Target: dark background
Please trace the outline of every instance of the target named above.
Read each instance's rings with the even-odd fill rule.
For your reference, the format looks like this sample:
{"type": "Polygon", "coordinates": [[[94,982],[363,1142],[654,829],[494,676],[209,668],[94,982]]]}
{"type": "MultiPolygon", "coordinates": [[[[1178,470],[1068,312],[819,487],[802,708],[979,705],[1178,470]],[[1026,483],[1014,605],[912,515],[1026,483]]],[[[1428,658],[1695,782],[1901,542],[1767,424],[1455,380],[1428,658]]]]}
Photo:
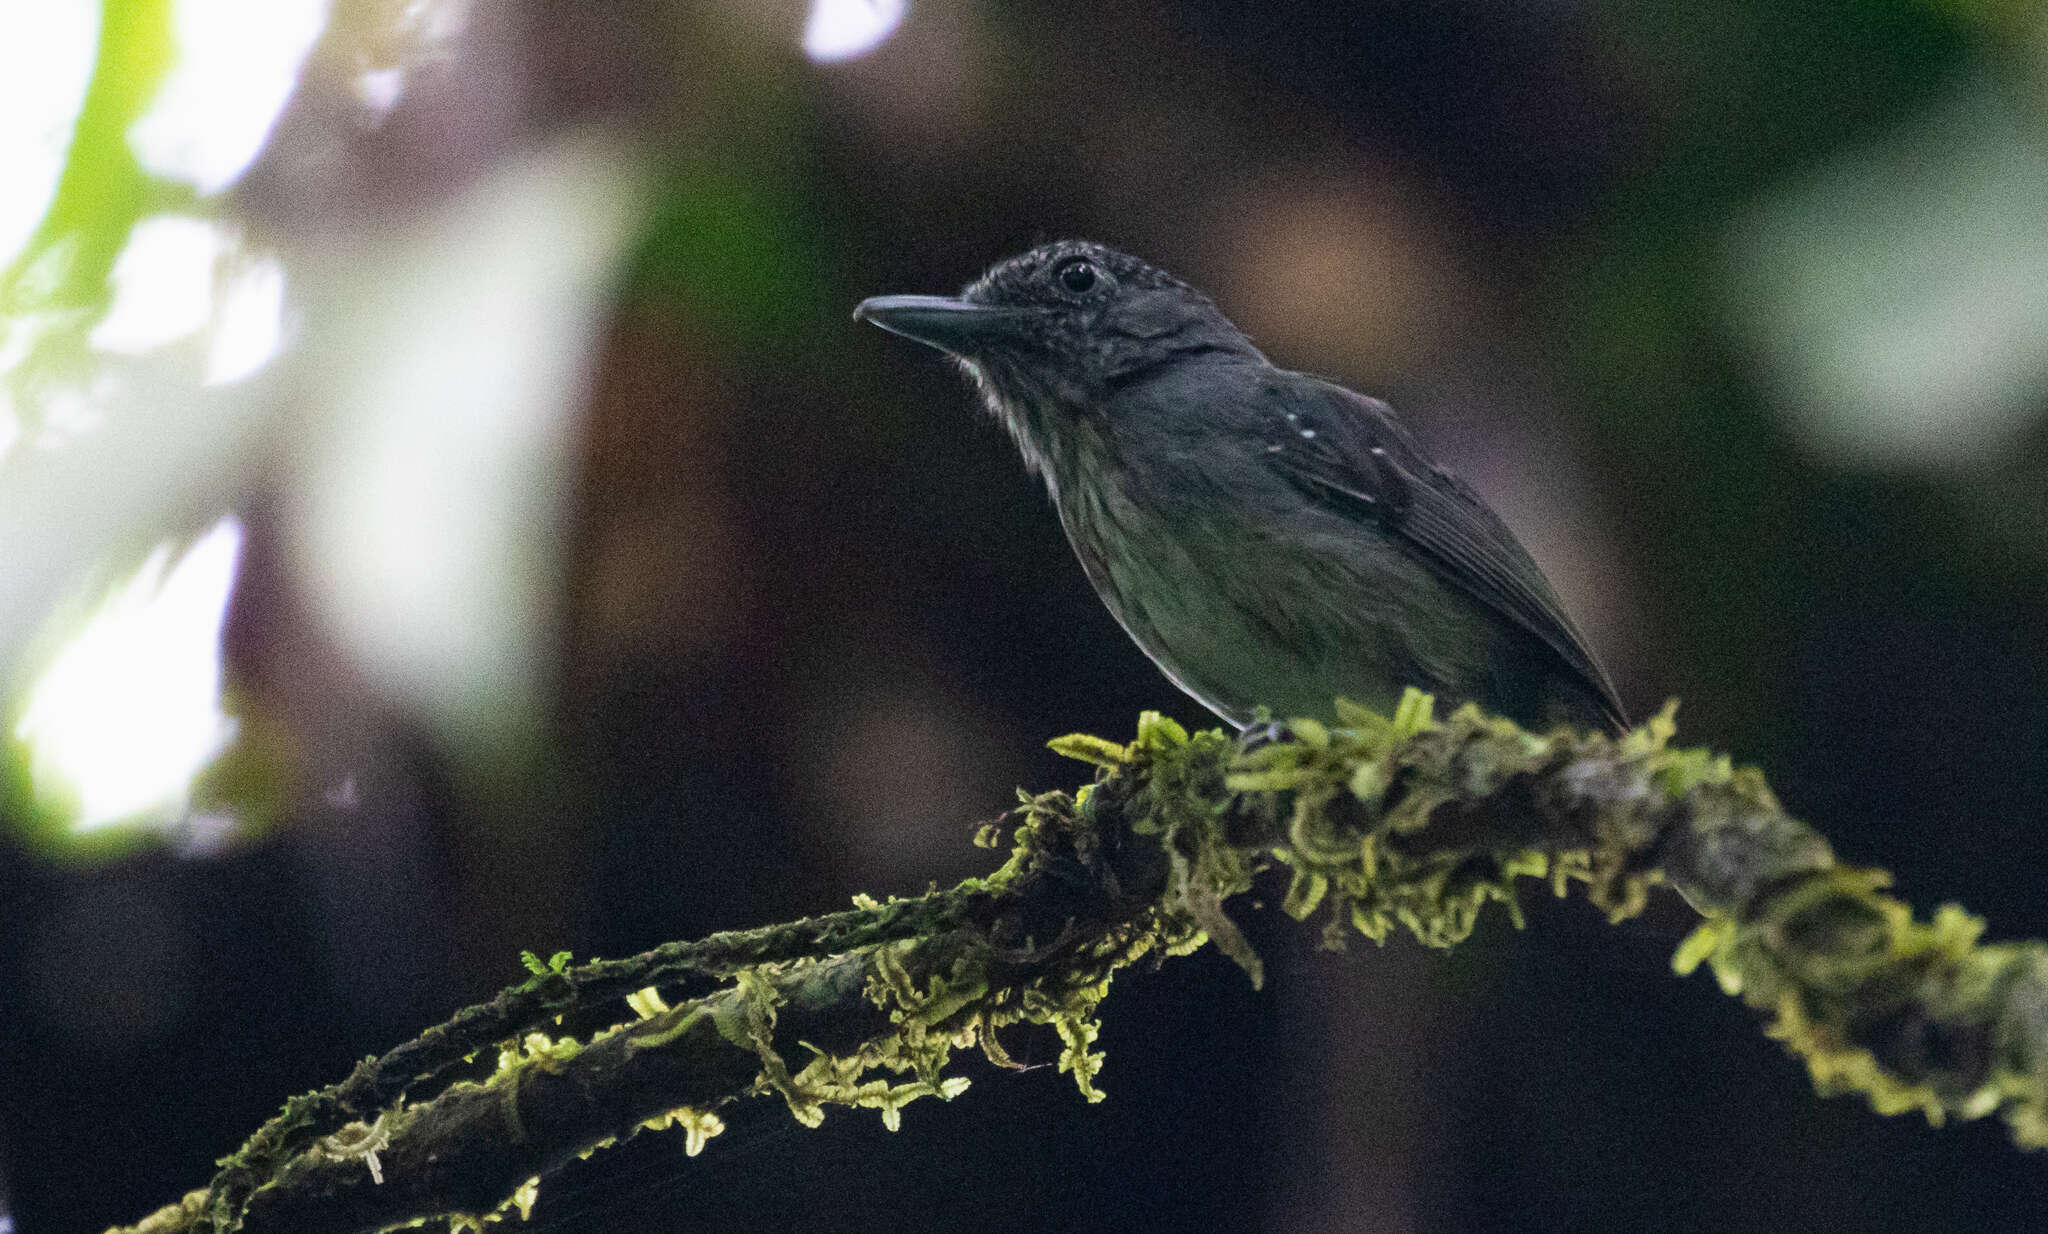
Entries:
{"type": "MultiPolygon", "coordinates": [[[[289,250],[302,236],[404,227],[505,159],[594,128],[645,164],[648,194],[609,294],[577,419],[539,737],[481,754],[360,672],[325,632],[281,516],[299,479],[275,442],[228,499],[251,535],[227,630],[230,706],[267,759],[267,825],[209,857],[154,843],[87,861],[0,839],[0,1166],[18,1231],[93,1230],[179,1196],[282,1101],[518,977],[518,950],[618,956],[664,940],[842,908],[854,892],[911,893],[988,868],[969,836],[1014,795],[1083,778],[1041,743],[1069,730],[1126,736],[1143,707],[1206,722],[1132,647],[1090,593],[1037,486],[940,358],[847,319],[866,294],[954,289],[991,261],[1040,240],[1081,234],[1141,253],[1210,291],[1274,358],[1385,396],[1522,531],[1641,715],[1678,696],[1682,737],[1748,760],[1851,861],[1888,867],[1916,906],[1962,901],[2004,938],[2048,933],[2048,518],[2048,375],[2040,320],[1924,254],[2025,263],[2048,241],[1996,224],[2036,209],[1998,177],[2048,146],[2048,26],[2026,4],[1594,0],[1224,4],[916,3],[892,40],[845,64],[804,59],[801,5],[528,3],[479,9],[381,127],[349,126],[320,111],[326,74],[396,6],[343,5],[271,147],[225,206],[289,250]],[[1862,319],[1953,342],[1918,369],[1909,432],[1813,410],[1870,376],[1826,364],[1862,319]],[[2013,161],[1962,158],[1988,116],[2012,116],[2013,161]],[[1972,428],[1985,370],[2004,383],[2005,429],[1972,428]],[[1954,142],[1924,137],[1962,105],[1954,142]]],[[[969,1094],[910,1106],[894,1136],[870,1113],[835,1109],[810,1133],[770,1099],[727,1110],[732,1129],[687,1161],[678,1135],[646,1136],[547,1181],[529,1229],[1469,1230],[2037,1230],[2048,1213],[2048,1163],[2012,1148],[1996,1121],[1937,1129],[1814,1094],[1804,1071],[1704,975],[1675,979],[1667,960],[1688,922],[1671,898],[1622,929],[1531,887],[1527,932],[1494,913],[1452,954],[1402,941],[1329,955],[1284,916],[1237,910],[1270,966],[1264,994],[1212,952],[1120,978],[1104,1009],[1107,1102],[1089,1107],[1050,1066],[1014,1077],[972,1064],[969,1094]]],[[[1013,1052],[1051,1062],[1051,1035],[1013,1052]]]]}

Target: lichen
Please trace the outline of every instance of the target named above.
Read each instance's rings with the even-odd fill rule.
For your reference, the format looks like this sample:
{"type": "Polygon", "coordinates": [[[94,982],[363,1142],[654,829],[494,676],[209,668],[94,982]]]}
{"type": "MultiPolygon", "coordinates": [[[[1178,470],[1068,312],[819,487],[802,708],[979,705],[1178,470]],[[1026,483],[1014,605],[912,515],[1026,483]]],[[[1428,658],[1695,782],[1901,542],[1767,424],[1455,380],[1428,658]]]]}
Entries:
{"type": "Polygon", "coordinates": [[[372,1123],[352,1122],[318,1142],[317,1149],[326,1158],[337,1161],[361,1160],[375,1183],[382,1184],[383,1178],[379,1154],[389,1147],[394,1123],[398,1117],[396,1112],[384,1111],[372,1123]]]}

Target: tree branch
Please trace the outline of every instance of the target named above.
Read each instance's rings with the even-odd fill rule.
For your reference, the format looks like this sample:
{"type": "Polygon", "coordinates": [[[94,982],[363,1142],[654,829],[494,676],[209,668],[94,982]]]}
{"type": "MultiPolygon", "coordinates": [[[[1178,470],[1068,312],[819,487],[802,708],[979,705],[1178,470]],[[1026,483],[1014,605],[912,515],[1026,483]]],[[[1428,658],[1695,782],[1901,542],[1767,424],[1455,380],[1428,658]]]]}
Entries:
{"type": "Polygon", "coordinates": [[[1822,1092],[1863,1091],[1881,1113],[1919,1109],[1933,1120],[2001,1113],[2023,1146],[2048,1147],[2048,943],[1979,944],[1982,923],[1949,905],[1924,924],[1884,891],[1883,873],[1840,866],[1819,834],[1786,815],[1758,773],[1699,750],[1671,749],[1669,711],[1631,735],[1532,734],[1469,707],[1437,724],[1426,696],[1411,692],[1391,719],[1345,705],[1342,729],[1299,720],[1256,742],[1184,730],[1149,712],[1128,747],[1089,737],[1061,738],[1053,748],[1100,766],[1092,786],[1028,799],[1016,812],[1012,856],[996,874],[923,897],[657,949],[629,960],[538,966],[534,978],[359,1067],[344,1083],[294,1100],[227,1160],[212,1183],[129,1230],[366,1231],[433,1215],[484,1221],[530,1205],[539,1178],[575,1156],[651,1127],[685,1126],[693,1151],[722,1127],[713,1110],[749,1094],[776,1093],[809,1126],[829,1103],[878,1108],[892,1128],[906,1101],[959,1095],[967,1081],[945,1074],[954,1049],[973,1045],[1008,1066],[995,1032],[1016,1022],[1054,1026],[1065,1044],[1059,1065],[1095,1100],[1094,1012],[1115,970],[1142,957],[1182,954],[1211,939],[1261,981],[1261,964],[1222,907],[1270,866],[1291,871],[1284,909],[1301,920],[1322,911],[1333,945],[1354,929],[1378,941],[1398,927],[1437,947],[1463,941],[1484,904],[1500,901],[1519,924],[1517,880],[1545,877],[1560,896],[1575,882],[1616,922],[1639,912],[1655,884],[1671,884],[1705,919],[1673,961],[1681,973],[1708,962],[1725,990],[1776,1016],[1769,1031],[1805,1058],[1822,1092]]]}

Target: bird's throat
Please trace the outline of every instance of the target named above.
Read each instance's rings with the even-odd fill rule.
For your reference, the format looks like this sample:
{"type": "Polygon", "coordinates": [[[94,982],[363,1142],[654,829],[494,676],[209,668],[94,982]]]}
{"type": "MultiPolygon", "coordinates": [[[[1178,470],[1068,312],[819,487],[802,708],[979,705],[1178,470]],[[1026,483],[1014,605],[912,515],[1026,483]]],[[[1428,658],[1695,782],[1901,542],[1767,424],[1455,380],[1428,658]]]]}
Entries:
{"type": "Polygon", "coordinates": [[[1061,381],[1046,381],[1021,367],[997,362],[962,359],[961,365],[974,381],[989,411],[1009,432],[1030,472],[1043,478],[1056,505],[1071,478],[1105,465],[1108,446],[1087,404],[1085,393],[1061,381]]]}

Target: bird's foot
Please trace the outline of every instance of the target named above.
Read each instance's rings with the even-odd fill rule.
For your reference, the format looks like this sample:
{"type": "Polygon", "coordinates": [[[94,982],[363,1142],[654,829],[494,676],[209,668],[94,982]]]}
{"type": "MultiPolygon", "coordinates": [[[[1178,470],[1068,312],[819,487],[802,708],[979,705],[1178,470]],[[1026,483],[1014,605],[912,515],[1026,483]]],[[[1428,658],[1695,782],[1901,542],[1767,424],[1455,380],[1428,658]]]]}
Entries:
{"type": "Polygon", "coordinates": [[[1241,729],[1238,738],[1238,749],[1241,754],[1246,754],[1268,745],[1287,743],[1298,740],[1283,722],[1266,719],[1257,720],[1241,729]]]}

